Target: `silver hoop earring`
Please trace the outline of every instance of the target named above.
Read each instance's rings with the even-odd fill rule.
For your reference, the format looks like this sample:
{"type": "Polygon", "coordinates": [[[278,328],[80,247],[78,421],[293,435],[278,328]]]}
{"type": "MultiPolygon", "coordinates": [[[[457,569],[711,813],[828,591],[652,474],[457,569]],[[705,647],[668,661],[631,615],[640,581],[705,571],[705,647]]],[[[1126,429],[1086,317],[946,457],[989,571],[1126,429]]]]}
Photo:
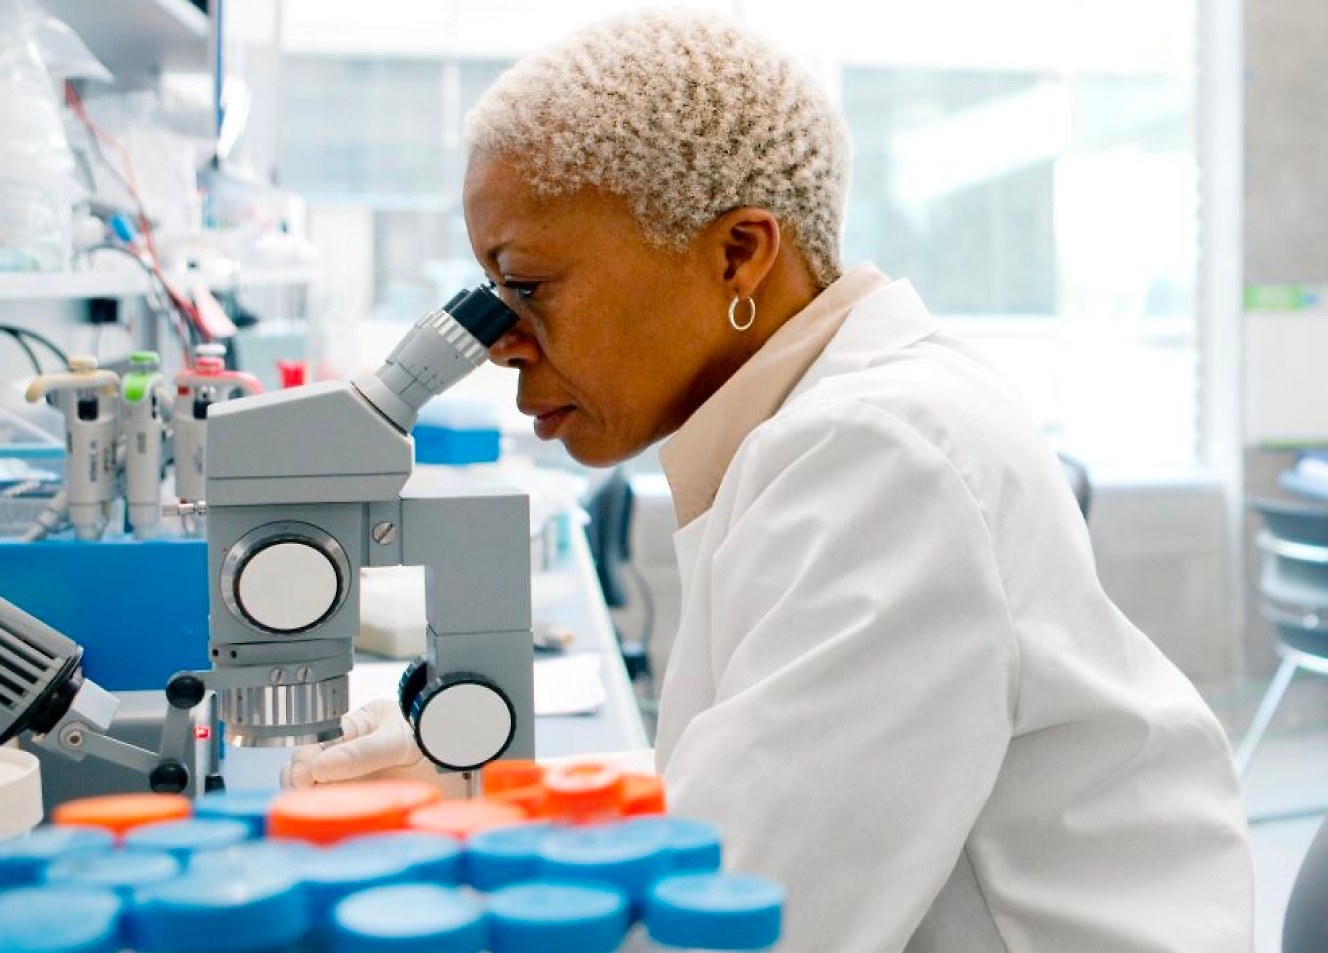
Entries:
{"type": "Polygon", "coordinates": [[[756,314],[756,306],[754,298],[748,297],[746,301],[749,308],[749,312],[748,317],[745,323],[739,324],[736,319],[735,314],[740,298],[735,295],[728,309],[728,319],[730,324],[733,329],[740,332],[745,331],[751,328],[755,320],[756,314]]]}

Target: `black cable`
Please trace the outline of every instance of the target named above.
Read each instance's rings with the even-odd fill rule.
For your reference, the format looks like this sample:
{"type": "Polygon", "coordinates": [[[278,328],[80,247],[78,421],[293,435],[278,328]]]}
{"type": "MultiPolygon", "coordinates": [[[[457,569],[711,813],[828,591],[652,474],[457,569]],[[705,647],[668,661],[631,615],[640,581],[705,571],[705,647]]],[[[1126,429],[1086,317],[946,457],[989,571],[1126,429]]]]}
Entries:
{"type": "Polygon", "coordinates": [[[187,316],[180,316],[177,308],[172,306],[168,312],[164,305],[171,302],[171,295],[161,275],[146,261],[140,255],[129,249],[109,242],[105,242],[87,247],[83,253],[90,257],[96,251],[111,251],[127,257],[135,262],[148,276],[152,296],[158,300],[158,309],[168,315],[175,314],[177,319],[169,321],[186,352],[191,353],[196,340],[196,330],[187,316]]]}
{"type": "Polygon", "coordinates": [[[43,335],[24,327],[13,325],[0,325],[0,331],[19,337],[27,338],[41,345],[60,361],[62,369],[68,367],[69,358],[66,352],[52,341],[43,335]]]}
{"type": "Polygon", "coordinates": [[[8,335],[24,352],[37,375],[41,375],[44,371],[40,361],[30,345],[25,341],[23,337],[7,327],[0,329],[4,333],[8,335]]]}

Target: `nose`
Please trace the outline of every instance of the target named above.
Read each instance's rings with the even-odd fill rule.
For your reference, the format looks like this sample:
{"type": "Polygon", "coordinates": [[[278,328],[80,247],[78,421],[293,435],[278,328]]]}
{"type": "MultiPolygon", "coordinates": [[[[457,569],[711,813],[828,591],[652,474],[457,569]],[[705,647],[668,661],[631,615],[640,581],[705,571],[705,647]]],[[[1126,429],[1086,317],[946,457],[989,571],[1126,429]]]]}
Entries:
{"type": "Polygon", "coordinates": [[[493,344],[489,350],[489,357],[492,362],[501,367],[515,369],[519,369],[539,360],[539,348],[534,336],[527,332],[522,324],[519,324],[493,344]]]}

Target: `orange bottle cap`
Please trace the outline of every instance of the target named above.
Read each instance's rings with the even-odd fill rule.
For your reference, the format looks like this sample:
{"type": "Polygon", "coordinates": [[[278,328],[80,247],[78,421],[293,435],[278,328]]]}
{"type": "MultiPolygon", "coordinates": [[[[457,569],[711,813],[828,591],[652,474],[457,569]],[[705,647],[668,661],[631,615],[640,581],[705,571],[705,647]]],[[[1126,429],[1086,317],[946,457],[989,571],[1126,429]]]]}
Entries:
{"type": "Polygon", "coordinates": [[[552,768],[546,773],[544,783],[548,796],[549,809],[552,816],[573,819],[582,819],[610,814],[615,816],[621,814],[624,776],[617,768],[602,763],[588,762],[552,768]]]}
{"type": "Polygon", "coordinates": [[[492,828],[523,823],[529,819],[525,811],[513,804],[499,802],[486,799],[446,800],[416,809],[408,817],[407,824],[410,829],[446,834],[463,840],[475,833],[492,828]]]}
{"type": "Polygon", "coordinates": [[[524,787],[513,788],[485,794],[485,799],[494,802],[514,805],[522,809],[530,819],[549,816],[548,791],[541,783],[524,787]]]}
{"type": "Polygon", "coordinates": [[[272,837],[297,839],[319,844],[331,844],[353,836],[402,829],[410,812],[441,798],[441,791],[424,782],[398,781],[372,781],[325,785],[303,790],[283,792],[271,805],[268,821],[268,834],[272,837]]]}
{"type": "Polygon", "coordinates": [[[536,786],[541,783],[545,774],[545,769],[533,761],[524,760],[493,761],[484,767],[481,776],[484,795],[495,794],[515,789],[536,786]]]}
{"type": "Polygon", "coordinates": [[[191,803],[186,796],[174,794],[152,794],[145,793],[101,796],[68,801],[54,809],[52,816],[53,823],[62,826],[92,826],[110,830],[121,837],[128,831],[147,824],[188,818],[192,813],[191,803]]]}
{"type": "Polygon", "coordinates": [[[666,800],[664,783],[659,777],[651,775],[629,774],[624,777],[622,812],[624,816],[656,815],[666,813],[666,800]]]}
{"type": "Polygon", "coordinates": [[[391,794],[397,798],[406,814],[419,807],[442,800],[443,794],[441,789],[427,782],[407,780],[382,780],[371,783],[386,795],[391,794]]]}

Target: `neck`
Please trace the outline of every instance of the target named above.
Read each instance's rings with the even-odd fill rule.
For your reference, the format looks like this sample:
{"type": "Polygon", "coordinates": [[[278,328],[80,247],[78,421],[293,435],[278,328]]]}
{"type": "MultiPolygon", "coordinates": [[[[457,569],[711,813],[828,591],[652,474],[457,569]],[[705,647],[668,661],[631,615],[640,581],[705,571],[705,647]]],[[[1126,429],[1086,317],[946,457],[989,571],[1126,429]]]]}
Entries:
{"type": "MultiPolygon", "coordinates": [[[[682,412],[675,423],[679,425],[719,389],[791,319],[806,308],[821,291],[800,257],[782,248],[775,264],[753,296],[756,306],[756,317],[751,327],[743,332],[725,326],[722,333],[725,346],[719,349],[694,381],[682,412]]],[[[735,314],[739,322],[745,322],[748,315],[746,302],[739,302],[735,314]]]]}
{"type": "MultiPolygon", "coordinates": [[[[806,308],[820,292],[800,255],[790,251],[787,246],[780,250],[775,263],[753,296],[756,307],[756,318],[751,328],[743,332],[732,331],[732,344],[727,363],[731,364],[725,380],[758,351],[791,319],[806,308]]],[[[740,303],[737,310],[738,321],[745,321],[747,314],[747,304],[740,303]]]]}

